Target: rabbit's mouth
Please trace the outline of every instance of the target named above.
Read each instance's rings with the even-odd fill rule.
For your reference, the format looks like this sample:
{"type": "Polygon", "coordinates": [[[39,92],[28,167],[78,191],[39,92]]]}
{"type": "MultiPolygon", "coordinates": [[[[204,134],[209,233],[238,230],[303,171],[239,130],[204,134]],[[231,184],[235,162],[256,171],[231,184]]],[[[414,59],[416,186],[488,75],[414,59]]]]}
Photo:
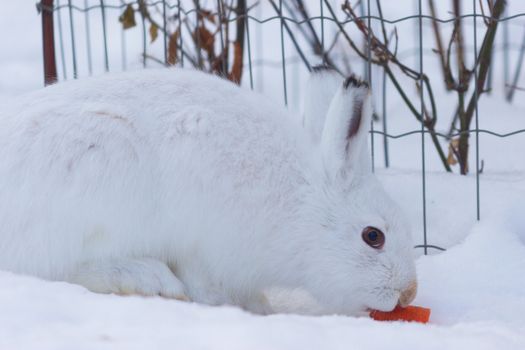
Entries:
{"type": "Polygon", "coordinates": [[[374,298],[374,302],[370,303],[367,303],[367,311],[377,310],[381,311],[386,312],[392,311],[398,304],[401,293],[397,290],[389,288],[382,288],[378,289],[375,289],[374,292],[370,293],[373,298],[374,298]]]}
{"type": "Polygon", "coordinates": [[[375,289],[373,295],[376,296],[376,301],[371,309],[373,309],[387,312],[393,310],[397,306],[406,307],[415,299],[417,292],[417,282],[418,281],[414,280],[404,289],[381,288],[375,289]]]}

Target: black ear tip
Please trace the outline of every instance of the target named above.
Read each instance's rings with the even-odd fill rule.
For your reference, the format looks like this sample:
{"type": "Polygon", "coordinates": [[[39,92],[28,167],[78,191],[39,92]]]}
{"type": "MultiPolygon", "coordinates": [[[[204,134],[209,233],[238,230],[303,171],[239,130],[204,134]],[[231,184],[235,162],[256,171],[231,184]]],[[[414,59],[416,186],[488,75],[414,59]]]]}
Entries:
{"type": "Polygon", "coordinates": [[[358,77],[352,74],[346,79],[344,83],[344,87],[345,89],[354,88],[362,88],[369,89],[369,84],[365,81],[358,77]]]}
{"type": "Polygon", "coordinates": [[[312,73],[317,73],[332,72],[336,72],[336,70],[332,67],[328,65],[324,64],[320,64],[312,67],[312,73]]]}

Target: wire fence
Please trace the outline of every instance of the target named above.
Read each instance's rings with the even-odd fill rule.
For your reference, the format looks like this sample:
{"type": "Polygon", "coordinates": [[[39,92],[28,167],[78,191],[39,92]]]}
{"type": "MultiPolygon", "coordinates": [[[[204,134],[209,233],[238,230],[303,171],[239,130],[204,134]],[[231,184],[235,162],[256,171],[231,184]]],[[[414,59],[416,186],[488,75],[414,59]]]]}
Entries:
{"type": "MultiPolygon", "coordinates": [[[[282,100],[287,106],[290,101],[290,69],[300,64],[308,73],[318,63],[333,66],[342,65],[349,61],[361,61],[363,74],[373,89],[381,107],[380,130],[376,130],[373,121],[370,127],[371,139],[371,164],[374,171],[377,162],[376,137],[381,138],[384,167],[390,167],[389,141],[420,134],[422,227],[423,231],[422,244],[415,245],[427,254],[429,250],[444,250],[444,248],[430,243],[427,231],[427,150],[430,146],[426,137],[431,136],[435,146],[440,145],[439,139],[448,141],[472,135],[475,143],[474,153],[476,192],[475,218],[481,220],[480,176],[482,169],[479,151],[479,135],[484,134],[499,138],[525,136],[525,129],[499,132],[479,128],[478,96],[493,88],[493,57],[500,54],[504,72],[503,82],[507,100],[511,101],[520,89],[519,80],[525,53],[525,30],[520,44],[510,43],[509,25],[522,29],[525,13],[505,13],[495,17],[495,7],[504,0],[488,1],[493,7],[491,12],[483,8],[482,1],[466,0],[472,12],[441,18],[423,13],[423,0],[413,1],[416,13],[389,20],[382,15],[380,1],[363,0],[347,8],[346,16],[341,19],[336,13],[344,1],[324,0],[311,0],[309,4],[315,4],[317,15],[307,15],[306,10],[301,18],[293,5],[305,5],[302,1],[264,0],[255,4],[245,4],[232,11],[220,0],[214,3],[214,11],[205,10],[198,1],[166,0],[148,1],[122,1],[118,2],[78,0],[43,0],[37,4],[43,23],[44,72],[46,85],[59,80],[94,74],[96,62],[102,65],[104,72],[129,69],[128,44],[126,30],[108,22],[108,11],[120,15],[122,19],[131,6],[132,12],[141,14],[137,23],[130,17],[140,34],[141,65],[145,67],[152,62],[158,65],[196,66],[203,69],[203,52],[211,56],[215,50],[197,42],[193,57],[187,50],[189,43],[204,39],[196,30],[204,26],[206,19],[212,23],[216,17],[219,23],[214,34],[221,38],[213,44],[219,47],[220,55],[213,55],[220,68],[215,67],[211,59],[210,68],[227,76],[229,64],[235,81],[236,54],[229,55],[229,36],[226,24],[237,24],[237,41],[243,49],[240,61],[245,75],[241,81],[256,89],[256,70],[263,65],[281,68],[282,100]],[[459,42],[459,22],[462,27],[462,35],[469,38],[469,43],[463,43],[462,49],[471,53],[473,69],[469,72],[475,88],[454,87],[460,96],[467,91],[472,91],[472,125],[463,126],[461,113],[456,114],[462,127],[454,127],[454,121],[448,133],[436,131],[432,125],[432,113],[428,110],[433,103],[432,91],[426,76],[424,56],[436,55],[435,49],[425,48],[424,27],[428,30],[442,24],[454,25],[447,54],[451,55],[452,42],[459,42]],[[398,67],[414,80],[419,90],[419,105],[411,103],[401,87],[395,86],[420,123],[420,128],[397,134],[388,132],[386,100],[388,79],[400,85],[389,66],[405,57],[413,57],[415,69],[399,63],[398,67]],[[417,46],[397,51],[397,41],[394,55],[389,46],[395,39],[388,39],[384,24],[393,25],[412,22],[417,46]],[[269,24],[278,25],[277,35],[273,38],[273,45],[278,46],[279,55],[271,59],[256,56],[264,45],[261,34],[269,24]],[[490,25],[501,27],[499,39],[490,42],[490,58],[485,72],[482,52],[487,49],[485,42],[490,38],[490,25]],[[346,50],[334,52],[335,43],[341,41],[341,37],[346,38],[348,44],[358,46],[352,56],[346,50]],[[150,38],[162,37],[162,43],[157,57],[151,53],[150,38]],[[372,29],[383,32],[386,45],[381,46],[378,37],[371,34],[372,29]],[[118,45],[121,59],[118,64],[109,58],[118,45]],[[83,48],[79,49],[79,20],[83,22],[83,48]],[[479,38],[480,22],[488,28],[484,38],[479,38]],[[508,52],[514,52],[518,59],[512,64],[508,52]],[[263,5],[272,14],[265,16],[260,9],[263,5]],[[356,37],[364,38],[362,46],[356,44],[356,37]],[[328,26],[332,28],[331,36],[337,38],[331,44],[328,26]],[[83,64],[79,64],[79,52],[84,55],[83,64]],[[381,61],[381,54],[388,56],[386,64],[381,61]],[[350,25],[357,26],[353,33],[347,30],[350,25]],[[116,40],[115,31],[120,31],[120,38],[116,40]],[[189,19],[193,19],[194,27],[188,25],[189,19]],[[100,37],[94,39],[94,28],[100,37]],[[154,11],[157,16],[156,21],[151,18],[154,11]],[[94,47],[101,44],[96,53],[94,47]]],[[[393,30],[390,37],[398,34],[393,30]]]]}

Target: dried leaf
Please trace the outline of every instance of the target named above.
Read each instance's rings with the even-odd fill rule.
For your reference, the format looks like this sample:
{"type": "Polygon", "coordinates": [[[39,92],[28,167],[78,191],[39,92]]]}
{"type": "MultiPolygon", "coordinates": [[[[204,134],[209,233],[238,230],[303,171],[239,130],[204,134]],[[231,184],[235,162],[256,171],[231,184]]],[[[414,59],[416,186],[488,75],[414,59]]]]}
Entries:
{"type": "Polygon", "coordinates": [[[450,165],[455,165],[459,162],[457,160],[451,151],[449,149],[449,151],[447,159],[447,164],[450,165]]]}
{"type": "Polygon", "coordinates": [[[201,20],[206,19],[212,23],[215,24],[216,22],[215,16],[212,11],[208,10],[203,10],[201,9],[199,13],[199,19],[201,20]]]}
{"type": "Polygon", "coordinates": [[[158,35],[158,28],[156,24],[152,23],[151,24],[149,30],[149,32],[151,39],[150,43],[152,43],[157,39],[158,35]]]}
{"type": "Polygon", "coordinates": [[[240,84],[241,78],[242,78],[243,66],[243,51],[242,47],[240,43],[236,41],[235,43],[234,41],[234,58],[231,71],[228,76],[229,80],[238,84],[240,84]]]}
{"type": "Polygon", "coordinates": [[[458,161],[456,157],[456,154],[458,154],[459,142],[459,138],[455,138],[450,141],[448,151],[447,163],[450,165],[455,165],[459,162],[458,161]]]}
{"type": "Polygon", "coordinates": [[[204,50],[208,53],[209,57],[214,57],[215,55],[214,51],[215,37],[204,25],[197,27],[194,33],[196,43],[200,48],[204,50]]]}
{"type": "Polygon", "coordinates": [[[125,10],[119,18],[119,20],[122,24],[123,25],[123,29],[128,29],[133,27],[136,26],[135,16],[135,12],[131,4],[128,4],[125,10]]]}
{"type": "Polygon", "coordinates": [[[229,47],[225,47],[223,51],[213,59],[210,60],[210,71],[220,76],[226,76],[228,75],[227,68],[224,63],[226,59],[226,55],[229,47]]]}
{"type": "Polygon", "coordinates": [[[178,43],[180,33],[178,30],[172,34],[169,38],[168,49],[168,56],[167,60],[169,65],[174,65],[177,63],[177,59],[178,43]]]}

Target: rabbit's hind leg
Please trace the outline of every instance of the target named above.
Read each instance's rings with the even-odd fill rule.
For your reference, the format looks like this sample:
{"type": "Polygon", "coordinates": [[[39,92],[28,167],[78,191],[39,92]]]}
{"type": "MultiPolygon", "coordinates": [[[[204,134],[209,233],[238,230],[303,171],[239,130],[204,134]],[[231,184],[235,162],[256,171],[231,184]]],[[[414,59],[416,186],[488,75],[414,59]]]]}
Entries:
{"type": "Polygon", "coordinates": [[[118,258],[84,263],[80,265],[77,270],[68,281],[72,283],[79,284],[94,292],[107,294],[111,293],[123,295],[160,296],[179,300],[190,301],[186,295],[183,284],[173,273],[166,264],[158,260],[150,258],[118,258]]]}

